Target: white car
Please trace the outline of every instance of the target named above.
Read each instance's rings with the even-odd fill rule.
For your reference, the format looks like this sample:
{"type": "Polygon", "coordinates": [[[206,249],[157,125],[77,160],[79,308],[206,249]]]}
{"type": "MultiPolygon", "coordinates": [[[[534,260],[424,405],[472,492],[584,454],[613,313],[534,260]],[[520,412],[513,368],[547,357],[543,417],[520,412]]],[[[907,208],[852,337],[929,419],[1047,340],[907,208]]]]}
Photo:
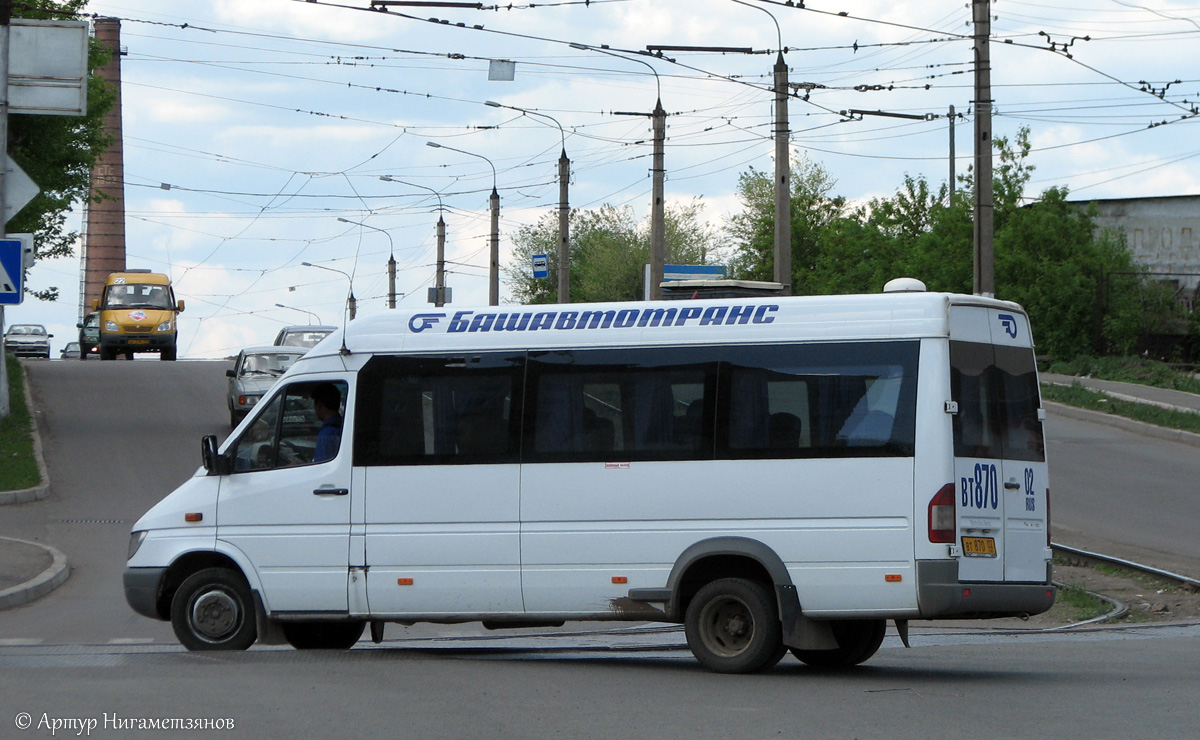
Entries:
{"type": "Polygon", "coordinates": [[[4,335],[4,349],[15,356],[20,357],[33,357],[50,358],[50,339],[54,336],[46,332],[45,326],[34,324],[13,324],[4,335]]]}
{"type": "Polygon", "coordinates": [[[228,384],[227,402],[230,413],[230,424],[235,427],[290,366],[307,352],[307,347],[262,346],[243,349],[238,355],[233,368],[226,370],[226,375],[229,379],[228,384]]]}

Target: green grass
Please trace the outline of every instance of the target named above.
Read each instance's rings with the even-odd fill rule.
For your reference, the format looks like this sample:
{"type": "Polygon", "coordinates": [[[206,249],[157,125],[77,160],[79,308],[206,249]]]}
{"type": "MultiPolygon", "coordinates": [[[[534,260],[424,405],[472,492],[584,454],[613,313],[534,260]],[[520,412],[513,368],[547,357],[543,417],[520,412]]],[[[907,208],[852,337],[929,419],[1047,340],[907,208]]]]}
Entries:
{"type": "Polygon", "coordinates": [[[1049,384],[1042,384],[1043,399],[1082,408],[1116,415],[1159,426],[1192,432],[1200,433],[1200,414],[1169,410],[1141,403],[1118,400],[1076,384],[1068,387],[1049,384]]]}
{"type": "Polygon", "coordinates": [[[1059,591],[1052,611],[1073,622],[1080,622],[1106,615],[1113,610],[1112,604],[1101,599],[1081,587],[1072,585],[1067,585],[1059,591]]]}
{"type": "Polygon", "coordinates": [[[30,415],[25,399],[23,369],[16,358],[5,354],[4,359],[7,364],[10,400],[10,415],[0,420],[0,490],[18,490],[32,487],[40,484],[40,474],[34,457],[30,415]]]}
{"type": "Polygon", "coordinates": [[[1078,376],[1090,376],[1098,379],[1134,383],[1200,394],[1200,379],[1191,374],[1179,371],[1164,363],[1137,357],[1078,357],[1068,361],[1056,361],[1050,364],[1046,371],[1053,373],[1078,376]]]}

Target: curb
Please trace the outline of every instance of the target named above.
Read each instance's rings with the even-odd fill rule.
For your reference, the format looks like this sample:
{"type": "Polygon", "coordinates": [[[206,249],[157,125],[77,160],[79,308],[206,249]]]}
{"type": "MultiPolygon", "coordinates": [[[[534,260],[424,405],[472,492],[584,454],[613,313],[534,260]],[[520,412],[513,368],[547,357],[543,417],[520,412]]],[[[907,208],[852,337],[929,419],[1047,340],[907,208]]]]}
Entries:
{"type": "Polygon", "coordinates": [[[65,555],[52,547],[38,543],[6,537],[0,539],[42,549],[49,553],[53,560],[52,564],[41,573],[23,584],[0,591],[0,611],[31,602],[47,594],[65,582],[69,575],[69,568],[65,555]]]}
{"type": "Polygon", "coordinates": [[[34,457],[36,461],[42,483],[34,487],[12,491],[0,491],[0,506],[14,504],[26,503],[44,499],[50,494],[50,480],[47,467],[45,463],[37,420],[33,405],[28,374],[25,374],[23,383],[26,406],[29,411],[34,457]]]}
{"type": "Polygon", "coordinates": [[[1200,448],[1200,434],[1181,430],[1172,429],[1134,420],[1108,413],[1079,408],[1065,404],[1049,401],[1043,401],[1044,406],[1061,416],[1073,419],[1103,424],[1146,436],[1178,442],[1200,448]]]}

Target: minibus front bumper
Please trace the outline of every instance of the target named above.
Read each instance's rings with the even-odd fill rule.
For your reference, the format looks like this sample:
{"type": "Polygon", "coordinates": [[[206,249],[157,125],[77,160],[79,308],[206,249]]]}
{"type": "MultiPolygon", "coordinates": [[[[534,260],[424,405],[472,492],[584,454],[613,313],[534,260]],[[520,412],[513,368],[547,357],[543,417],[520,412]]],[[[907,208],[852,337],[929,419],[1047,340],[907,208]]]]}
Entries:
{"type": "Polygon", "coordinates": [[[112,349],[118,352],[132,351],[139,352],[159,351],[175,346],[175,332],[165,332],[160,334],[126,334],[106,333],[102,335],[99,347],[106,349],[112,349]]]}
{"type": "Polygon", "coordinates": [[[167,568],[162,567],[152,568],[126,568],[123,576],[124,590],[127,603],[137,613],[144,616],[164,621],[164,615],[160,614],[157,607],[159,588],[167,568]]]}
{"type": "Polygon", "coordinates": [[[931,561],[917,561],[918,600],[921,619],[973,618],[991,618],[1035,615],[1049,610],[1054,604],[1057,591],[1051,580],[1051,566],[1047,563],[1047,577],[1045,583],[979,582],[959,582],[957,560],[935,560],[931,561]]]}

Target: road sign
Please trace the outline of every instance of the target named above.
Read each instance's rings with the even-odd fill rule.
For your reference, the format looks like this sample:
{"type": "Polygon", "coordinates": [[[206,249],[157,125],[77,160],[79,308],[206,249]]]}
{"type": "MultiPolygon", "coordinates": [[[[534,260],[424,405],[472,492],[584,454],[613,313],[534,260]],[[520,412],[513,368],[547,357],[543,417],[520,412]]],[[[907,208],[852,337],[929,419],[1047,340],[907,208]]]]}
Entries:
{"type": "Polygon", "coordinates": [[[9,113],[79,116],[86,114],[88,68],[87,64],[88,42],[88,23],[84,21],[12,18],[10,26],[9,49],[9,113]]]}
{"type": "Polygon", "coordinates": [[[41,190],[28,175],[18,167],[12,159],[6,155],[4,159],[5,174],[4,223],[12,219],[20,209],[27,205],[41,190]]]}
{"type": "Polygon", "coordinates": [[[538,280],[549,277],[548,264],[548,258],[546,254],[538,254],[532,256],[533,270],[533,277],[538,280]]]}
{"type": "Polygon", "coordinates": [[[22,303],[23,293],[23,242],[15,239],[2,239],[0,243],[0,305],[16,305],[22,303]]]}
{"type": "Polygon", "coordinates": [[[718,265],[664,265],[663,272],[663,281],[696,280],[720,280],[726,278],[726,267],[718,265]]]}

